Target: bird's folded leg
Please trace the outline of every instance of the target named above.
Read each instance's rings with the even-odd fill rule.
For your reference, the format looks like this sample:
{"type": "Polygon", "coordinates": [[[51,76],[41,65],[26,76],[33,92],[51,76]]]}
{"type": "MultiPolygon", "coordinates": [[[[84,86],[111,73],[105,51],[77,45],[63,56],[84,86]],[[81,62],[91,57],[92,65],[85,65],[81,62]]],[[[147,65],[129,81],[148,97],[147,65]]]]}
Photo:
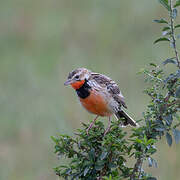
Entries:
{"type": "Polygon", "coordinates": [[[104,137],[110,130],[111,120],[111,117],[109,117],[108,126],[104,133],[104,137]]]}
{"type": "Polygon", "coordinates": [[[88,136],[89,131],[93,126],[95,122],[99,116],[97,115],[93,121],[89,126],[86,131],[87,133],[88,136]]]}

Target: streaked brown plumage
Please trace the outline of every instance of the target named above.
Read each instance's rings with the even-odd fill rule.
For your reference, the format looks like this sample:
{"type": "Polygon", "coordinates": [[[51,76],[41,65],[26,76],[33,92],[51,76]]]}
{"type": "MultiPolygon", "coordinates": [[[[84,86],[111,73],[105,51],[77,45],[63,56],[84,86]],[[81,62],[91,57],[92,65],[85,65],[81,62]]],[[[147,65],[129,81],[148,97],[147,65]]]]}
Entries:
{"type": "Polygon", "coordinates": [[[84,108],[88,111],[92,113],[97,115],[97,116],[91,124],[87,130],[87,133],[89,130],[93,125],[98,116],[105,116],[109,117],[109,124],[105,134],[109,131],[111,119],[110,117],[114,114],[118,119],[121,118],[123,119],[122,123],[123,127],[129,124],[133,126],[137,126],[137,124],[122,108],[122,107],[127,108],[124,98],[118,86],[113,80],[106,76],[101,74],[92,72],[89,70],[85,68],[79,68],[69,73],[69,74],[67,81],[63,84],[67,85],[71,85],[76,91],[79,97],[79,99],[84,108]]]}

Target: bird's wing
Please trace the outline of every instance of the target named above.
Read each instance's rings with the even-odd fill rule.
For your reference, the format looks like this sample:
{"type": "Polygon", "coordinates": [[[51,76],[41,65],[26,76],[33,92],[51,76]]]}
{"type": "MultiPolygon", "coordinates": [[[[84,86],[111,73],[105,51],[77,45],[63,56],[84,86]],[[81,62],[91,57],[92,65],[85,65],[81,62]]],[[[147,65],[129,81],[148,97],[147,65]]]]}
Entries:
{"type": "Polygon", "coordinates": [[[127,108],[126,103],[125,105],[125,100],[117,84],[110,78],[104,75],[97,73],[93,73],[92,71],[90,78],[90,80],[95,81],[100,87],[104,89],[104,88],[107,89],[108,93],[110,93],[110,94],[114,99],[117,102],[121,105],[123,105],[123,107],[127,108]]]}

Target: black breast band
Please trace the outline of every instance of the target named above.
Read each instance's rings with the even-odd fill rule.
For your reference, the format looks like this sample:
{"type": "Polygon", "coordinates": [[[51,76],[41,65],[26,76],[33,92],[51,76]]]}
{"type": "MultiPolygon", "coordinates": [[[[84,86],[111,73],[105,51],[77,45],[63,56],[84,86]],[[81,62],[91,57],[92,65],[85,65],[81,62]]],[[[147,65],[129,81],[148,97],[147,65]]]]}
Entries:
{"type": "Polygon", "coordinates": [[[88,84],[86,79],[85,82],[79,89],[76,89],[77,94],[80,98],[84,99],[90,95],[90,90],[91,88],[88,84]]]}

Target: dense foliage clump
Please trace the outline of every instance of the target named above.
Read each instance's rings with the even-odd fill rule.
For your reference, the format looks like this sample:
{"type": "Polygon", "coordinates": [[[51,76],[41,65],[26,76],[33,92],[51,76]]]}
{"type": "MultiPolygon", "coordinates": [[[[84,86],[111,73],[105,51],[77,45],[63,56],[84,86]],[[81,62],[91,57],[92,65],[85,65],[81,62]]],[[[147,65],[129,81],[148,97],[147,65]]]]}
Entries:
{"type": "Polygon", "coordinates": [[[111,175],[115,177],[120,174],[119,178],[123,178],[128,177],[130,169],[125,166],[126,161],[125,156],[131,155],[130,154],[132,147],[128,145],[128,141],[125,139],[126,134],[119,126],[120,122],[113,122],[111,126],[111,132],[104,135],[105,128],[102,122],[97,121],[94,126],[89,132],[88,136],[86,132],[87,125],[83,123],[83,128],[78,130],[75,138],[71,137],[62,135],[57,138],[53,138],[56,144],[55,146],[56,152],[59,156],[64,155],[72,160],[70,162],[67,166],[60,166],[55,168],[56,174],[65,178],[69,177],[72,179],[102,179],[102,177],[111,175]]]}

